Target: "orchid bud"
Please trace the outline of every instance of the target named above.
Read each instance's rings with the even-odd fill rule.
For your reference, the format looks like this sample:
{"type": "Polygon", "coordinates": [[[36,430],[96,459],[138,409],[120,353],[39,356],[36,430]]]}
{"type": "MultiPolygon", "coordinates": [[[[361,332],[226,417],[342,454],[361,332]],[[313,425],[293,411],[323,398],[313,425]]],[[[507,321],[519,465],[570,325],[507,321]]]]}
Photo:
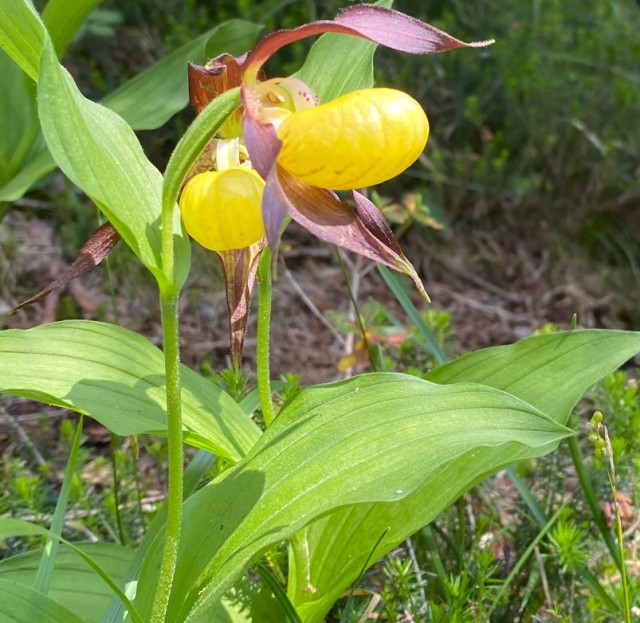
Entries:
{"type": "Polygon", "coordinates": [[[379,184],[398,175],[413,163],[423,151],[429,134],[429,122],[419,103],[404,92],[385,88],[354,91],[320,106],[293,112],[282,121],[277,129],[278,138],[283,142],[277,161],[289,174],[313,186],[338,190],[347,190],[379,184]]]}
{"type": "Polygon", "coordinates": [[[217,171],[209,171],[195,175],[184,187],[180,200],[180,207],[185,227],[190,236],[207,249],[218,252],[245,248],[260,240],[264,234],[261,205],[264,182],[257,172],[251,169],[238,167],[217,171]]]}

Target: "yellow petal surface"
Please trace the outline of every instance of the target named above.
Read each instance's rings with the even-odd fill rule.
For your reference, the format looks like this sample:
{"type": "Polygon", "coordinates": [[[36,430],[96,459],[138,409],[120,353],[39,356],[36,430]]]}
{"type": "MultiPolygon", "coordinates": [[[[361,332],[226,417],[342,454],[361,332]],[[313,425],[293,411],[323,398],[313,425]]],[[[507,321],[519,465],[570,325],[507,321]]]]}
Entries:
{"type": "Polygon", "coordinates": [[[281,123],[277,131],[283,144],[278,159],[279,164],[290,174],[311,185],[338,190],[347,190],[378,184],[394,177],[411,165],[424,150],[429,132],[428,120],[419,103],[404,92],[385,88],[376,88],[352,92],[320,106],[294,112],[281,123]]]}
{"type": "Polygon", "coordinates": [[[261,204],[264,182],[254,169],[232,168],[227,170],[201,173],[195,176],[185,185],[180,200],[180,207],[184,224],[189,235],[206,248],[215,251],[223,251],[245,248],[258,241],[264,235],[264,230],[261,212],[261,204]]]}

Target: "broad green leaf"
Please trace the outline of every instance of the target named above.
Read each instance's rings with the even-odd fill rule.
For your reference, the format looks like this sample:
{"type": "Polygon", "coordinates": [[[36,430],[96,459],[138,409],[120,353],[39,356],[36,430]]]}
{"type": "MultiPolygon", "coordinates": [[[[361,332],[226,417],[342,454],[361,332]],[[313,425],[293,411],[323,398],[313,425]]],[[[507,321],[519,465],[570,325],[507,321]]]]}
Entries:
{"type": "Polygon", "coordinates": [[[59,64],[50,40],[46,39],[43,51],[38,89],[39,114],[42,130],[52,155],[63,172],[93,200],[147,268],[153,273],[162,289],[183,284],[188,272],[190,248],[188,240],[182,233],[179,214],[175,209],[174,228],[176,267],[175,275],[164,275],[162,267],[160,226],[162,177],[158,170],[148,161],[133,131],[121,117],[103,106],[87,99],[81,94],[68,72],[59,64]]]}
{"type": "MultiPolygon", "coordinates": [[[[295,76],[305,82],[315,90],[321,102],[327,102],[349,92],[373,86],[374,79],[373,70],[373,58],[377,45],[369,41],[353,36],[328,33],[321,36],[311,49],[303,65],[295,76]]],[[[390,8],[393,0],[381,0],[378,4],[385,7],[390,8]]]]}
{"type": "MultiPolygon", "coordinates": [[[[131,617],[133,623],[143,623],[135,609],[124,593],[120,591],[117,585],[95,560],[81,548],[75,544],[65,540],[61,539],[63,543],[74,551],[110,588],[114,594],[118,595],[121,600],[126,603],[128,613],[131,617]]],[[[5,517],[0,517],[0,540],[10,537],[37,535],[49,536],[50,532],[44,528],[30,522],[18,519],[5,517]]],[[[75,617],[71,617],[63,620],[71,621],[75,621],[75,617]]],[[[47,620],[36,618],[36,621],[47,620]]],[[[35,591],[38,596],[42,594],[35,591]]]]}
{"type": "Polygon", "coordinates": [[[10,202],[15,201],[20,198],[42,177],[56,168],[56,164],[45,144],[41,148],[33,154],[33,156],[24,162],[14,177],[4,186],[0,188],[0,202],[10,202]]]}
{"type": "Polygon", "coordinates": [[[312,523],[305,530],[303,546],[307,549],[309,560],[307,568],[291,553],[288,592],[304,623],[321,623],[335,602],[358,578],[368,560],[370,565],[385,555],[407,538],[436,518],[442,511],[473,486],[507,465],[549,452],[557,446],[555,441],[551,446],[535,448],[513,444],[509,447],[496,448],[487,446],[470,449],[426,476],[424,483],[407,497],[397,502],[353,504],[338,509],[312,523]]]}
{"type": "Polygon", "coordinates": [[[13,537],[32,536],[47,536],[50,532],[39,525],[20,519],[9,517],[0,517],[0,540],[2,540],[13,537]]]}
{"type": "Polygon", "coordinates": [[[0,601],[2,605],[0,611],[0,622],[5,623],[83,623],[83,619],[78,616],[51,598],[29,587],[21,585],[9,580],[0,579],[0,601]]]}
{"type": "MultiPolygon", "coordinates": [[[[148,69],[139,74],[105,97],[101,103],[118,113],[136,130],[150,130],[161,126],[173,115],[189,103],[186,65],[189,61],[202,64],[210,57],[224,52],[240,54],[250,47],[262,27],[242,20],[231,20],[213,28],[195,40],[186,44],[148,69]]],[[[12,180],[8,177],[3,187],[0,168],[0,201],[16,201],[38,180],[56,167],[56,163],[47,148],[41,145],[39,150],[23,161],[12,180]]],[[[11,121],[10,129],[15,132],[18,125],[7,116],[7,121],[11,121]]],[[[20,107],[22,115],[28,108],[26,104],[20,107]]],[[[11,92],[5,88],[5,97],[9,97],[11,92]]],[[[35,107],[35,95],[30,105],[35,107]]],[[[15,150],[7,151],[15,156],[15,150]]]]}
{"type": "Polygon", "coordinates": [[[77,32],[88,16],[102,0],[49,0],[42,13],[42,19],[48,31],[58,56],[62,57],[77,32]]]}
{"type": "Polygon", "coordinates": [[[209,57],[216,56],[225,52],[239,56],[250,48],[262,27],[243,20],[231,20],[213,28],[204,34],[186,44],[156,64],[136,76],[103,99],[102,103],[119,114],[136,130],[154,129],[162,125],[174,114],[186,106],[188,102],[187,62],[204,64],[209,57]]]}
{"type": "MultiPolygon", "coordinates": [[[[218,601],[252,559],[269,546],[290,536],[313,520],[347,504],[400,501],[439,480],[440,474],[454,466],[462,478],[454,486],[462,490],[518,457],[538,455],[548,451],[571,432],[523,402],[498,390],[470,384],[441,386],[403,375],[371,374],[340,383],[303,390],[286,406],[247,458],[186,501],[181,551],[168,618],[173,621],[205,621],[218,601]],[[474,459],[476,451],[481,455],[481,462],[474,459]]],[[[151,550],[139,587],[139,611],[146,614],[153,598],[155,582],[153,571],[160,551],[151,550]]],[[[448,494],[432,490],[433,496],[448,494]]]]}
{"type": "MultiPolygon", "coordinates": [[[[449,364],[437,368],[429,374],[429,379],[440,382],[478,382],[506,391],[528,402],[563,424],[574,404],[593,383],[612,371],[640,350],[640,333],[589,330],[533,337],[514,345],[487,349],[465,355],[449,364]]],[[[289,593],[306,623],[321,622],[334,601],[358,576],[378,538],[390,527],[377,549],[373,559],[383,555],[453,502],[464,490],[457,485],[466,480],[453,463],[439,474],[438,479],[396,504],[365,504],[339,509],[313,523],[307,528],[305,545],[310,558],[308,571],[293,555],[290,571],[289,593]]],[[[472,462],[491,461],[491,448],[473,450],[472,462]]],[[[523,458],[516,453],[511,460],[515,462],[523,458]]]]}
{"type": "MultiPolygon", "coordinates": [[[[90,321],[66,321],[24,330],[9,330],[0,332],[0,391],[68,408],[91,416],[120,436],[150,432],[164,433],[166,426],[164,364],[162,352],[142,336],[118,326],[90,321]]],[[[185,441],[235,461],[244,456],[260,436],[260,431],[231,397],[213,384],[184,366],[182,370],[185,441]]]]}
{"type": "MultiPolygon", "coordinates": [[[[113,596],[112,591],[102,579],[71,549],[63,547],[57,555],[55,569],[47,595],[80,617],[86,623],[99,623],[113,596]]],[[[116,584],[123,576],[134,554],[134,550],[119,545],[108,543],[77,544],[77,546],[94,560],[116,584]]],[[[33,551],[0,561],[0,581],[7,580],[26,586],[33,586],[41,551],[33,551]]]]}
{"type": "Polygon", "coordinates": [[[8,183],[29,157],[40,134],[39,123],[36,110],[35,97],[35,85],[3,50],[0,50],[0,112],[0,178],[0,189],[8,183]]]}
{"type": "Polygon", "coordinates": [[[640,332],[604,330],[575,330],[531,337],[511,345],[489,348],[466,354],[454,361],[436,368],[427,375],[428,380],[443,384],[463,382],[476,382],[505,391],[531,404],[562,424],[566,422],[575,404],[588,389],[607,374],[613,371],[640,351],[640,332]]]}
{"type": "Polygon", "coordinates": [[[0,45],[31,79],[38,81],[40,57],[44,39],[44,29],[34,8],[31,0],[3,0],[0,4],[0,45]]]}

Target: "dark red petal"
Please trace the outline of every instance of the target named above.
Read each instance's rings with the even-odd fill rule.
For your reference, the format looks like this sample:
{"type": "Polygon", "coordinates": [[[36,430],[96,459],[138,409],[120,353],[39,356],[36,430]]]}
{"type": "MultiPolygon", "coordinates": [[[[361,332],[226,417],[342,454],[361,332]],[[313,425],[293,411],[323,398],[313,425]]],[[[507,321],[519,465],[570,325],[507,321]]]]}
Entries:
{"type": "Polygon", "coordinates": [[[277,31],[263,38],[249,54],[244,64],[245,70],[244,79],[249,82],[256,82],[258,72],[266,60],[280,48],[294,41],[326,32],[342,33],[360,37],[399,51],[418,54],[435,53],[462,47],[476,47],[488,45],[493,41],[465,43],[425,23],[397,11],[369,4],[359,4],[343,10],[333,21],[316,21],[294,29],[277,31]]]}
{"type": "Polygon", "coordinates": [[[214,99],[226,91],[241,85],[242,80],[243,64],[246,58],[246,54],[238,58],[232,56],[228,54],[223,54],[207,62],[206,66],[201,66],[189,63],[188,68],[189,99],[193,108],[199,113],[214,99]]]}
{"type": "Polygon", "coordinates": [[[287,199],[279,183],[277,171],[277,166],[274,166],[267,177],[262,200],[262,214],[265,233],[274,261],[277,257],[277,250],[279,245],[282,227],[287,215],[287,199]]]}
{"type": "Polygon", "coordinates": [[[115,246],[120,239],[120,235],[111,224],[107,222],[94,231],[82,246],[75,261],[65,272],[50,283],[40,292],[14,308],[11,313],[28,306],[45,298],[54,290],[66,286],[74,279],[88,272],[97,266],[115,246]]]}
{"type": "Polygon", "coordinates": [[[371,202],[362,195],[355,193],[356,211],[330,191],[310,186],[278,169],[278,176],[289,215],[294,220],[320,239],[369,258],[409,276],[422,296],[428,299],[425,289],[414,268],[403,254],[388,225],[371,202]]]}
{"type": "Polygon", "coordinates": [[[462,47],[483,47],[493,42],[491,41],[465,43],[430,25],[417,19],[395,10],[365,3],[352,6],[342,11],[333,21],[339,24],[350,27],[357,31],[360,36],[395,50],[415,54],[424,54],[441,52],[462,47]]]}
{"type": "Polygon", "coordinates": [[[241,366],[243,349],[251,298],[251,293],[255,280],[259,259],[267,240],[263,238],[259,241],[244,249],[226,251],[217,253],[223,271],[228,309],[231,358],[234,369],[239,370],[241,366]]]}

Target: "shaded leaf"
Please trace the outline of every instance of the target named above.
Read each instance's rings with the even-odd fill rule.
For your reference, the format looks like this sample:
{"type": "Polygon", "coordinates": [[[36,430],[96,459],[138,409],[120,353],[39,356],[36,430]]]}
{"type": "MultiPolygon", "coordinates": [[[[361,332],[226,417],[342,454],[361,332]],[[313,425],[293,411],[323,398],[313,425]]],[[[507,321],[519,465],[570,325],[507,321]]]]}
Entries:
{"type": "Polygon", "coordinates": [[[46,27],[58,56],[62,57],[81,26],[101,0],[48,0],[42,14],[42,20],[46,27]]]}
{"type": "MultiPolygon", "coordinates": [[[[406,375],[371,374],[340,383],[303,390],[282,411],[247,458],[189,499],[185,505],[184,530],[169,616],[172,621],[204,621],[215,604],[253,558],[271,544],[279,542],[318,517],[344,505],[377,501],[391,503],[412,495],[435,480],[451,464],[461,476],[454,486],[462,488],[513,460],[513,456],[534,456],[547,451],[571,433],[526,404],[504,393],[475,385],[438,386],[406,375]],[[491,448],[476,462],[473,452],[482,448],[491,448]]],[[[152,574],[160,551],[152,549],[139,585],[139,610],[146,613],[153,599],[155,579],[152,574]]]]}
{"type": "MultiPolygon", "coordinates": [[[[465,489],[459,486],[466,481],[463,460],[448,466],[413,494],[395,504],[385,503],[354,505],[335,511],[311,524],[304,532],[310,559],[307,571],[293,556],[290,572],[289,593],[306,623],[320,622],[343,590],[356,580],[375,542],[386,529],[391,527],[377,549],[375,556],[382,556],[427,522],[424,517],[433,517],[457,498],[465,489]],[[314,593],[307,590],[308,585],[314,586],[314,593]]],[[[533,337],[513,345],[486,349],[465,355],[449,364],[438,367],[429,374],[429,378],[440,382],[477,381],[507,391],[543,410],[559,422],[564,423],[570,409],[592,384],[615,369],[640,349],[640,333],[589,330],[533,337]]],[[[478,448],[470,452],[468,465],[492,462],[493,448],[478,448]]],[[[511,462],[525,458],[515,447],[511,462]]]]}
{"type": "Polygon", "coordinates": [[[22,70],[4,51],[0,49],[0,109],[2,113],[0,117],[0,188],[8,183],[20,169],[25,161],[29,159],[37,148],[37,141],[40,135],[39,123],[36,110],[35,99],[35,86],[22,70]]]}
{"type": "MultiPolygon", "coordinates": [[[[104,98],[101,103],[117,112],[135,129],[154,129],[162,125],[187,103],[187,77],[185,69],[189,61],[204,63],[207,58],[225,51],[240,53],[250,47],[262,27],[242,20],[231,20],[213,28],[203,35],[179,48],[150,68],[142,72],[104,98]]],[[[38,143],[39,148],[20,161],[20,166],[12,169],[13,180],[7,177],[6,184],[2,187],[2,175],[0,172],[0,201],[14,201],[20,198],[36,181],[56,167],[56,163],[47,149],[38,143]]],[[[22,114],[29,109],[26,104],[15,108],[22,114]]],[[[15,120],[9,115],[6,119],[11,122],[12,129],[16,130],[15,120]]],[[[5,87],[3,92],[7,98],[13,92],[5,87]]],[[[15,160],[19,152],[12,149],[10,153],[15,160]]],[[[26,134],[21,132],[20,137],[25,140],[26,134]]],[[[35,107],[35,96],[30,102],[35,107]]],[[[36,117],[37,129],[39,124],[36,117]]]]}
{"type": "MultiPolygon", "coordinates": [[[[0,332],[0,391],[71,409],[89,415],[120,436],[150,432],[164,433],[166,426],[164,359],[161,351],[142,336],[118,326],[89,321],[63,321],[26,330],[9,330],[0,332]]],[[[181,372],[183,387],[183,417],[185,441],[236,461],[251,448],[260,435],[260,430],[244,413],[234,400],[219,388],[184,366],[181,372]]]]}
{"type": "MultiPolygon", "coordinates": [[[[373,57],[378,44],[352,36],[327,33],[323,35],[314,43],[301,69],[293,75],[312,87],[322,103],[332,100],[348,92],[372,87],[374,83],[373,64],[373,57]]],[[[375,4],[389,8],[392,4],[391,0],[384,0],[375,4]]]]}
{"type": "Polygon", "coordinates": [[[9,580],[0,579],[0,601],[2,605],[2,620],[8,623],[56,623],[83,623],[83,619],[51,598],[29,587],[21,585],[9,580]]]}
{"type": "MultiPolygon", "coordinates": [[[[113,596],[112,592],[103,580],[72,550],[64,547],[57,554],[55,569],[47,595],[79,616],[86,623],[99,623],[113,596]]],[[[76,545],[92,558],[114,582],[118,582],[126,570],[134,554],[133,550],[116,544],[108,543],[81,544],[76,545]]],[[[32,551],[0,561],[0,580],[7,580],[28,586],[33,585],[42,551],[32,551]]]]}
{"type": "Polygon", "coordinates": [[[262,27],[243,20],[230,20],[211,29],[202,35],[184,45],[148,69],[142,72],[107,96],[101,101],[104,105],[117,112],[135,129],[154,129],[162,125],[174,114],[185,107],[189,100],[188,73],[188,62],[202,64],[210,57],[227,52],[231,54],[241,54],[250,48],[262,27]]]}

